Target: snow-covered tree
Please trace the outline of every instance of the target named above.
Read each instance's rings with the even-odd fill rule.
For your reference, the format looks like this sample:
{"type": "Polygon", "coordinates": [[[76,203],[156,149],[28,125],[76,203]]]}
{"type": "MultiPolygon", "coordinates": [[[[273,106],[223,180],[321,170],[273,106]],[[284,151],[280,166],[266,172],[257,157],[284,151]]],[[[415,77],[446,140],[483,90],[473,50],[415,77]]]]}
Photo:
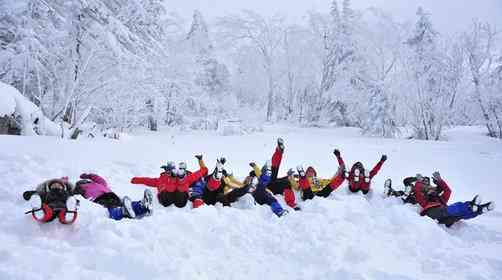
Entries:
{"type": "Polygon", "coordinates": [[[407,63],[409,70],[411,82],[411,90],[415,93],[410,102],[411,125],[413,125],[415,137],[419,139],[434,140],[439,140],[441,136],[443,129],[448,123],[451,95],[450,91],[446,90],[444,61],[438,45],[439,35],[434,29],[427,13],[422,8],[418,8],[417,12],[418,20],[412,35],[406,42],[410,49],[411,53],[407,63]]]}
{"type": "Polygon", "coordinates": [[[472,30],[468,33],[464,34],[463,47],[467,57],[468,66],[473,86],[473,98],[478,105],[481,111],[483,121],[488,131],[488,136],[502,138],[502,105],[501,82],[502,76],[501,72],[502,68],[502,56],[496,53],[496,43],[498,32],[490,24],[482,23],[477,21],[472,24],[472,30]]]}

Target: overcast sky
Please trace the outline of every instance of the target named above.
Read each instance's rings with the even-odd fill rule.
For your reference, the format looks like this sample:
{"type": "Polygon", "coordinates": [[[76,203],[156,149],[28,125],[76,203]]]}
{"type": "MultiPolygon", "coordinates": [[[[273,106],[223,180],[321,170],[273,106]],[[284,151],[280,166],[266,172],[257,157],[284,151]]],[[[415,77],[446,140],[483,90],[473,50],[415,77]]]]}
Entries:
{"type": "MultiPolygon", "coordinates": [[[[432,14],[432,20],[436,27],[439,31],[449,33],[463,30],[471,23],[473,18],[477,18],[495,24],[502,29],[502,0],[352,0],[354,8],[365,8],[373,6],[378,7],[389,12],[399,21],[414,20],[417,7],[421,6],[432,14]]],[[[166,0],[169,9],[176,12],[184,18],[189,18],[194,9],[199,9],[208,20],[230,13],[234,13],[244,9],[248,9],[253,10],[265,15],[270,15],[278,13],[288,17],[291,20],[297,21],[301,20],[308,10],[325,11],[330,6],[331,0],[166,0]]],[[[340,5],[343,0],[339,0],[340,5]]]]}

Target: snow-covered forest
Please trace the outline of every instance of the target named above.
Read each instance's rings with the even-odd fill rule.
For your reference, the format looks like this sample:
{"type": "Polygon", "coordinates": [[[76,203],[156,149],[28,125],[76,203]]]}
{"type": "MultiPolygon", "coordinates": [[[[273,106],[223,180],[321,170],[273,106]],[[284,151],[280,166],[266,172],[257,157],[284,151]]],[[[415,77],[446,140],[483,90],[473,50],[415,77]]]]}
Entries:
{"type": "MultiPolygon", "coordinates": [[[[321,12],[308,12],[302,22],[292,23],[282,16],[266,16],[247,10],[208,21],[200,11],[194,11],[191,23],[173,12],[163,0],[29,0],[0,1],[0,81],[13,86],[39,109],[38,117],[12,112],[3,117],[22,123],[39,121],[40,116],[68,131],[63,137],[77,137],[80,130],[103,134],[121,132],[143,127],[154,131],[166,126],[193,129],[215,130],[224,121],[234,121],[244,126],[262,122],[283,122],[303,126],[343,126],[360,127],[365,134],[386,137],[400,136],[404,127],[416,139],[439,140],[446,127],[457,125],[484,125],[489,136],[502,138],[502,58],[501,37],[495,26],[474,18],[469,29],[456,34],[442,34],[435,29],[433,12],[417,7],[415,23],[397,22],[391,15],[374,8],[361,10],[353,8],[350,0],[335,0],[321,12]]],[[[37,129],[35,133],[50,134],[46,129],[37,129]]]]}

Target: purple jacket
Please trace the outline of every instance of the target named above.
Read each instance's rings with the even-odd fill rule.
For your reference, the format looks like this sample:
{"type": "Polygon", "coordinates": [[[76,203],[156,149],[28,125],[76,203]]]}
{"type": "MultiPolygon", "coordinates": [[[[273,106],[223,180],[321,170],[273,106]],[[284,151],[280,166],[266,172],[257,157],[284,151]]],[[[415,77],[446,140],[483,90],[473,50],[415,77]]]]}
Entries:
{"type": "Polygon", "coordinates": [[[89,179],[93,182],[90,183],[81,185],[80,188],[84,190],[86,192],[82,195],[87,199],[88,199],[92,201],[102,195],[106,193],[112,192],[110,188],[108,186],[106,181],[101,177],[95,174],[82,174],[81,173],[80,178],[85,179],[89,179]]]}

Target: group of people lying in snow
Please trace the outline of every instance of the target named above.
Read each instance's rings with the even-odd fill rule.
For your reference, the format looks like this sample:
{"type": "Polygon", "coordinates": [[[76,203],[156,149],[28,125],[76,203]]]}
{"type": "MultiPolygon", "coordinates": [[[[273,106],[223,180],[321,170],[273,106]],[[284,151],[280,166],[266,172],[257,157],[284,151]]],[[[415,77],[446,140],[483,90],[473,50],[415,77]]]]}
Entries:
{"type": "MultiPolygon", "coordinates": [[[[228,206],[239,200],[251,201],[260,205],[268,205],[275,214],[280,217],[288,213],[273,195],[282,194],[287,205],[297,211],[302,209],[296,203],[295,191],[299,193],[302,200],[309,200],[318,197],[327,197],[347,180],[350,192],[361,192],[366,195],[370,192],[372,179],[376,176],[387,158],[385,154],[369,172],[360,161],[356,163],[347,171],[339,149],[333,152],[338,162],[338,168],[334,176],[329,179],[318,178],[316,170],[311,166],[305,169],[300,165],[295,170],[289,169],[285,177],[277,177],[285,148],[283,139],[279,138],[271,160],[266,162],[261,168],[254,162],[249,163],[252,169],[244,181],[239,181],[225,166],[226,158],[218,159],[215,167],[210,175],[201,155],[196,155],[200,169],[192,173],[188,170],[185,162],[178,163],[170,162],[160,168],[164,170],[159,177],[133,177],[130,183],[144,185],[157,189],[157,198],[160,204],[166,207],[173,205],[182,209],[190,201],[194,209],[204,205],[214,205],[218,203],[228,206]]],[[[152,214],[152,203],[154,195],[149,189],[145,189],[144,196],[141,200],[133,201],[126,196],[121,198],[111,190],[103,178],[95,174],[80,174],[80,180],[72,185],[67,178],[49,180],[41,184],[34,190],[24,192],[23,197],[31,202],[32,210],[25,213],[31,214],[36,221],[49,222],[57,218],[64,224],[72,223],[77,219],[78,200],[73,197],[79,195],[106,208],[110,218],[117,220],[124,218],[141,218],[152,214]]],[[[425,215],[449,227],[459,220],[473,218],[495,208],[494,202],[482,203],[479,194],[470,201],[447,204],[452,191],[437,171],[433,175],[433,185],[428,177],[419,175],[404,179],[405,190],[397,191],[392,188],[390,179],[385,182],[385,195],[399,197],[406,203],[419,204],[422,208],[421,215],[425,215]]]]}

